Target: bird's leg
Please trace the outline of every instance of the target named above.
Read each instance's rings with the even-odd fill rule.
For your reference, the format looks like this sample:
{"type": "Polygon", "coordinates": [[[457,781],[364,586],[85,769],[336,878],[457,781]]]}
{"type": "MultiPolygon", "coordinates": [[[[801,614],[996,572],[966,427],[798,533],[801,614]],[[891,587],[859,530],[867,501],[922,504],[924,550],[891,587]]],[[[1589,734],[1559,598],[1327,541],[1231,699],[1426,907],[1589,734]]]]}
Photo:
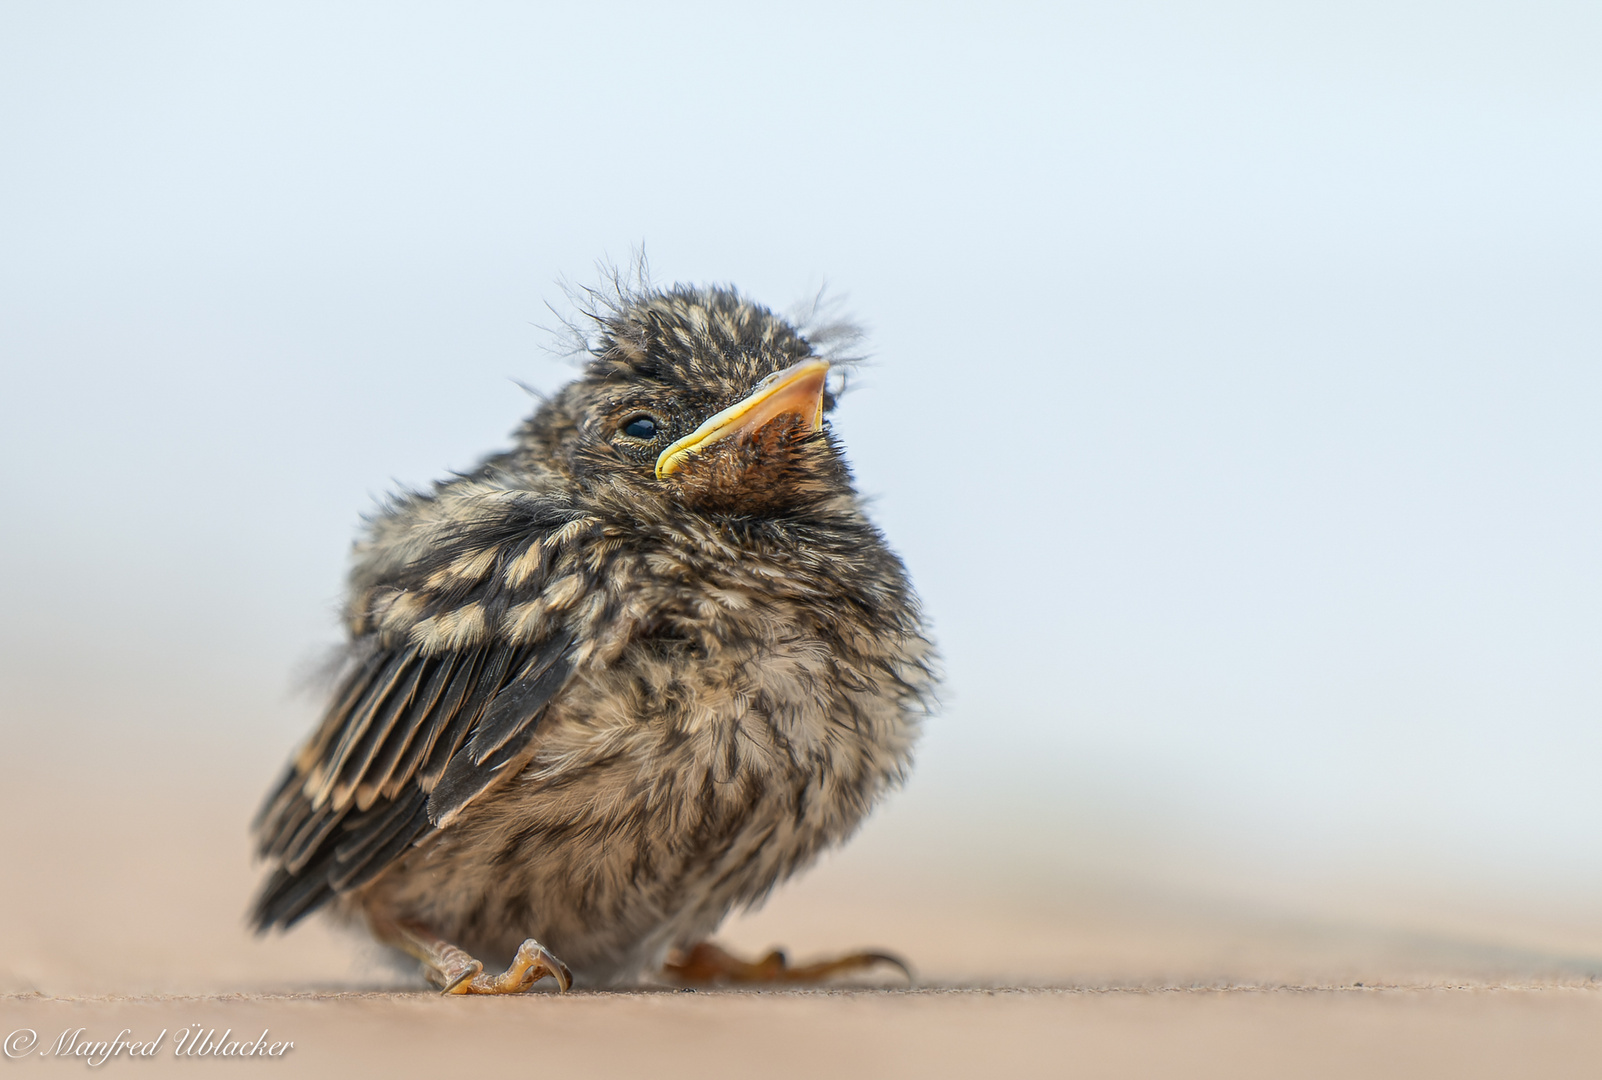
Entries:
{"type": "Polygon", "coordinates": [[[506,994],[523,992],[547,975],[554,978],[560,991],[564,993],[572,986],[571,972],[563,963],[532,938],[523,942],[507,970],[499,975],[483,974],[483,964],[462,949],[444,940],[419,923],[404,921],[391,923],[385,936],[423,963],[427,977],[441,987],[444,994],[506,994]]]}
{"type": "Polygon", "coordinates": [[[759,960],[747,961],[736,957],[712,942],[703,941],[686,950],[675,950],[664,965],[663,972],[666,977],[682,984],[712,985],[717,983],[758,984],[763,983],[816,984],[841,974],[868,969],[880,963],[897,968],[910,984],[914,981],[909,966],[900,958],[886,952],[866,951],[799,966],[790,966],[783,951],[773,950],[759,960]]]}

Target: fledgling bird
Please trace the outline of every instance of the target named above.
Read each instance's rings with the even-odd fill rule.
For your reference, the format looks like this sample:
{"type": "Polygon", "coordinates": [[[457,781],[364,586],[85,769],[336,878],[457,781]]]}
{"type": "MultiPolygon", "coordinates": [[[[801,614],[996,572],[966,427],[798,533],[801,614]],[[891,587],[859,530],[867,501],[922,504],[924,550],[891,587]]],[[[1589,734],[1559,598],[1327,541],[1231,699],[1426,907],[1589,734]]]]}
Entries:
{"type": "MultiPolygon", "coordinates": [[[[828,351],[791,324],[728,289],[636,287],[595,296],[584,374],[544,403],[517,431],[513,447],[426,492],[401,493],[374,515],[356,546],[344,616],[349,636],[345,672],[322,720],[266,801],[256,823],[259,852],[273,865],[251,916],[258,930],[288,926],[325,905],[421,960],[427,975],[449,992],[516,992],[551,974],[560,986],[624,984],[663,970],[683,978],[784,978],[782,957],[747,966],[703,941],[733,908],[751,905],[855,829],[878,800],[903,780],[936,682],[933,652],[903,566],[868,519],[826,417],[834,406],[828,351]]],[[[824,975],[885,957],[861,954],[788,975],[824,975]]]]}

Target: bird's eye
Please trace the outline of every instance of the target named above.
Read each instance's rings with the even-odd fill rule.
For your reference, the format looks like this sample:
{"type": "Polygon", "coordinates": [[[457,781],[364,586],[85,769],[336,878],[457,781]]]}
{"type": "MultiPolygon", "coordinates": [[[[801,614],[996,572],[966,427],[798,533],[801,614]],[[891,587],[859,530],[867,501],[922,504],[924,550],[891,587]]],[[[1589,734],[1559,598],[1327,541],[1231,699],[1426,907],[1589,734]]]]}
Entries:
{"type": "Polygon", "coordinates": [[[655,420],[648,416],[641,415],[633,418],[623,426],[622,433],[630,437],[645,440],[654,438],[658,432],[658,426],[655,420]]]}

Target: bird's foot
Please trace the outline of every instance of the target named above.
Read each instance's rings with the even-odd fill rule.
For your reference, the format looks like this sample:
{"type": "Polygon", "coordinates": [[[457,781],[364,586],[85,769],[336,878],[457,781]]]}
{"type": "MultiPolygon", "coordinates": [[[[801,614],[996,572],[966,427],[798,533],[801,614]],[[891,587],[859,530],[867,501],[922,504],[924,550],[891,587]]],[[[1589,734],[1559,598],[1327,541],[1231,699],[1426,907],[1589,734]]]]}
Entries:
{"type": "Polygon", "coordinates": [[[568,967],[534,939],[527,939],[519,947],[510,966],[500,975],[484,974],[482,963],[464,950],[438,937],[417,924],[404,924],[399,927],[406,949],[423,962],[426,977],[441,987],[444,994],[507,994],[524,992],[547,975],[553,977],[560,992],[566,993],[572,986],[572,976],[568,967]]]}
{"type": "Polygon", "coordinates": [[[757,961],[741,960],[715,944],[703,941],[686,950],[675,950],[664,965],[663,974],[671,980],[688,985],[710,985],[720,983],[751,984],[817,984],[841,974],[864,970],[882,964],[897,968],[911,985],[914,980],[909,966],[897,956],[886,952],[866,951],[799,966],[790,966],[783,951],[773,950],[757,961]]]}
{"type": "Polygon", "coordinates": [[[542,978],[549,976],[554,978],[560,992],[564,993],[572,986],[572,976],[566,965],[533,939],[527,939],[520,946],[510,966],[500,975],[483,974],[483,964],[455,946],[447,947],[457,955],[447,962],[447,966],[430,973],[445,994],[508,994],[526,991],[542,978]]]}

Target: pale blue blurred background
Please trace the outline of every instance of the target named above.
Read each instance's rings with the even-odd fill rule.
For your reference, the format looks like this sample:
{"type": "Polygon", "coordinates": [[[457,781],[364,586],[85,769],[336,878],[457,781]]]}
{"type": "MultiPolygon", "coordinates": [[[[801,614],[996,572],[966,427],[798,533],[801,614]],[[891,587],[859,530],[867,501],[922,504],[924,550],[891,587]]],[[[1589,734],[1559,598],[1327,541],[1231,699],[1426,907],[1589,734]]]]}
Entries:
{"type": "Polygon", "coordinates": [[[863,487],[922,590],[950,671],[946,706],[898,814],[1044,863],[1090,849],[1191,859],[1264,893],[1293,881],[1381,881],[1585,900],[1602,890],[1602,7],[1581,3],[913,5],[11,4],[0,10],[0,446],[7,471],[0,525],[0,706],[13,747],[49,745],[99,767],[155,751],[171,771],[234,770],[243,788],[264,784],[316,711],[290,687],[331,641],[347,546],[361,513],[397,482],[421,484],[498,447],[531,402],[515,381],[550,390],[572,372],[550,349],[561,289],[643,243],[659,281],[729,282],[780,308],[828,283],[869,327],[872,362],[837,415],[863,487]]]}

